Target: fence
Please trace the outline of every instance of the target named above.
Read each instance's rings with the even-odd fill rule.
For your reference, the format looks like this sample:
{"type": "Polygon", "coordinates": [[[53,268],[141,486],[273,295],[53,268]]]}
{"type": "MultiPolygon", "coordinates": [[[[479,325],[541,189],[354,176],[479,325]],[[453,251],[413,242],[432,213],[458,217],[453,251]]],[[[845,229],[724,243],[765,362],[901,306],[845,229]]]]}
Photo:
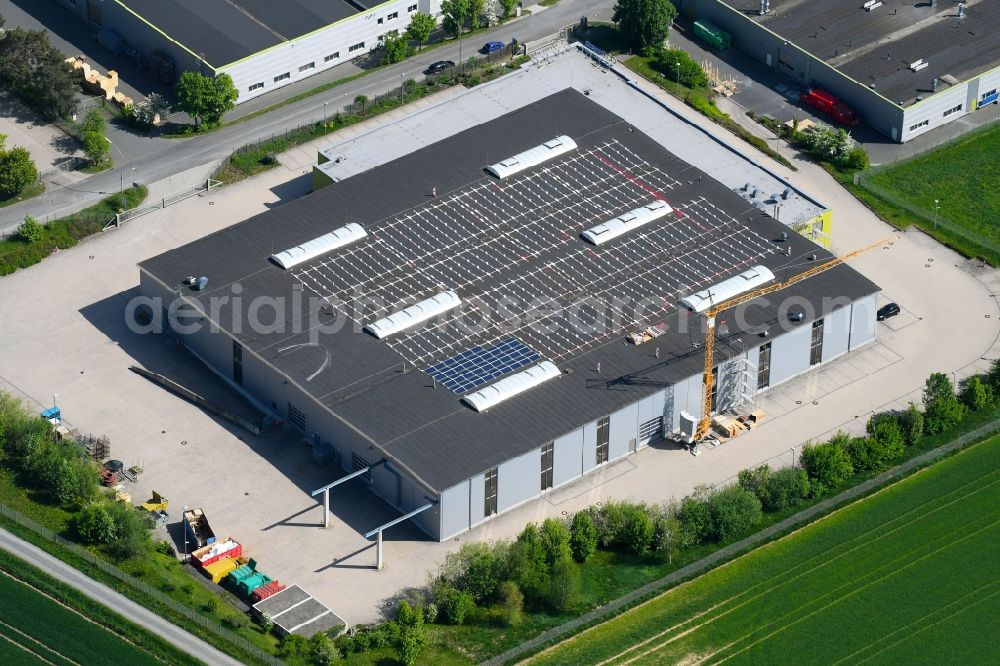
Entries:
{"type": "Polygon", "coordinates": [[[57,175],[68,172],[77,170],[89,164],[91,160],[77,156],[70,156],[61,161],[52,168],[39,173],[37,181],[42,182],[57,175]]]}
{"type": "Polygon", "coordinates": [[[143,593],[156,602],[163,605],[180,614],[191,622],[205,628],[220,638],[243,650],[262,663],[279,665],[283,663],[276,657],[265,652],[250,642],[166,595],[78,545],[71,542],[0,502],[0,514],[47,540],[60,546],[128,586],[143,593]]]}
{"type": "Polygon", "coordinates": [[[605,621],[671,586],[705,572],[709,569],[806,523],[848,502],[856,499],[892,481],[900,479],[912,471],[947,455],[1000,430],[1000,419],[959,437],[947,444],[915,457],[890,470],[850,488],[835,496],[822,501],[796,514],[717,551],[664,577],[649,583],[605,605],[590,611],[571,621],[553,628],[493,658],[483,662],[483,666],[498,666],[534,653],[548,644],[553,643],[589,626],[605,621]]]}
{"type": "Polygon", "coordinates": [[[118,213],[104,225],[102,231],[113,227],[117,228],[123,223],[130,220],[180,202],[189,198],[210,190],[221,185],[220,181],[209,178],[195,187],[172,194],[144,206],[126,210],[118,213]]]}

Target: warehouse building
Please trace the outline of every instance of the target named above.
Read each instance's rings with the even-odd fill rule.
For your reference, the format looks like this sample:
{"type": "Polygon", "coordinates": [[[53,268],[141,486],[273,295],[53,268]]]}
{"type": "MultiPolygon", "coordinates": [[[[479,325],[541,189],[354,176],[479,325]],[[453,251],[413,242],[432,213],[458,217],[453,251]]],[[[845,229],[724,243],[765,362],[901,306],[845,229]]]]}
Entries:
{"type": "MultiPolygon", "coordinates": [[[[442,541],[677,432],[684,418],[701,416],[703,319],[677,306],[680,299],[708,291],[721,295],[726,280],[740,275],[769,284],[808,269],[831,255],[683,159],[585,94],[570,87],[333,183],[305,197],[139,264],[141,292],[155,316],[213,370],[321,448],[332,448],[341,467],[358,473],[376,494],[405,514],[427,507],[411,519],[429,535],[442,541]]],[[[874,341],[877,286],[844,264],[718,318],[716,411],[741,411],[758,393],[874,341]]],[[[508,99],[499,88],[477,94],[508,99]]],[[[611,87],[608,99],[628,99],[611,87]]]]}
{"type": "Polygon", "coordinates": [[[855,110],[862,120],[894,141],[903,142],[997,102],[1000,85],[1000,3],[990,0],[904,2],[900,0],[860,0],[856,3],[827,0],[673,0],[683,15],[712,23],[731,35],[732,44],[794,80],[803,88],[817,88],[831,92],[855,110]]]}
{"type": "Polygon", "coordinates": [[[95,28],[100,42],[117,53],[149,66],[155,75],[171,82],[186,70],[198,71],[206,75],[230,74],[239,93],[238,104],[363,55],[377,48],[386,34],[405,31],[414,13],[440,15],[440,0],[280,0],[102,0],[59,0],[95,28]]]}

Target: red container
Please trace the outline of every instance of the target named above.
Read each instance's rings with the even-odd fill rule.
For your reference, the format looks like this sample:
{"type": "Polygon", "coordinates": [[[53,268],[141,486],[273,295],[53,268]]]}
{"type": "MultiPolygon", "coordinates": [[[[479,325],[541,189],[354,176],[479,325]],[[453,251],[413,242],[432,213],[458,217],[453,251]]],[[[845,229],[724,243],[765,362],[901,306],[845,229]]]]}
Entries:
{"type": "Polygon", "coordinates": [[[203,567],[218,561],[225,557],[236,558],[242,554],[242,545],[238,542],[230,538],[223,541],[217,542],[199,549],[191,553],[191,559],[194,566],[203,567]]]}
{"type": "Polygon", "coordinates": [[[283,590],[286,586],[282,585],[277,581],[272,581],[254,590],[251,596],[253,603],[257,603],[283,590]]]}
{"type": "Polygon", "coordinates": [[[819,89],[812,89],[800,94],[800,101],[816,108],[828,114],[838,122],[850,126],[858,125],[860,121],[855,111],[829,92],[819,89]]]}

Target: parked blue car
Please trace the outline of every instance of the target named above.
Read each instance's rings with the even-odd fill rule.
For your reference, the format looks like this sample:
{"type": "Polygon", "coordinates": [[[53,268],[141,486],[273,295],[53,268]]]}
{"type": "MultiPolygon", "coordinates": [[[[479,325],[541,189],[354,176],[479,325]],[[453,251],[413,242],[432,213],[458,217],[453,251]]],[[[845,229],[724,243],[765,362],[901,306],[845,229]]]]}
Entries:
{"type": "Polygon", "coordinates": [[[485,54],[489,54],[503,49],[506,45],[501,41],[489,41],[482,47],[481,52],[485,54]]]}

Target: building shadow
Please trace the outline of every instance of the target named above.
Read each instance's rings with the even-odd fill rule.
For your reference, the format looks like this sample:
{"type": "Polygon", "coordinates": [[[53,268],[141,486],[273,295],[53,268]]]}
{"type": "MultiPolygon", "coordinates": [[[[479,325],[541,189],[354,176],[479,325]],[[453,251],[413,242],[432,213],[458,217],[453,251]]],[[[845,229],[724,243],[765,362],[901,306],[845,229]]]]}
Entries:
{"type": "MultiPolygon", "coordinates": [[[[128,363],[162,374],[192,391],[236,414],[257,418],[261,417],[261,410],[202,363],[170,334],[134,332],[126,323],[126,307],[130,299],[140,294],[136,287],[92,303],[80,309],[81,315],[129,357],[128,363]]],[[[257,455],[263,458],[297,487],[302,494],[301,508],[283,519],[264,527],[263,531],[279,530],[323,529],[323,495],[311,497],[311,492],[349,474],[336,464],[321,466],[314,461],[308,441],[302,434],[287,426],[273,427],[255,435],[222,418],[206,412],[215,422],[257,455]]],[[[355,478],[332,489],[330,495],[331,515],[338,520],[331,529],[344,529],[344,525],[356,533],[363,534],[400,516],[401,512],[373,493],[365,481],[355,478]]],[[[384,541],[428,541],[429,537],[409,521],[384,532],[384,541]]],[[[179,531],[172,539],[183,548],[183,535],[179,531]]],[[[179,530],[179,516],[171,515],[171,522],[179,530]]],[[[251,488],[243,495],[257,495],[256,489],[251,488]]]]}
{"type": "Polygon", "coordinates": [[[312,193],[312,173],[311,172],[303,174],[292,179],[274,186],[269,190],[280,199],[271,203],[265,203],[265,207],[269,209],[277,208],[291,201],[312,193]]]}

